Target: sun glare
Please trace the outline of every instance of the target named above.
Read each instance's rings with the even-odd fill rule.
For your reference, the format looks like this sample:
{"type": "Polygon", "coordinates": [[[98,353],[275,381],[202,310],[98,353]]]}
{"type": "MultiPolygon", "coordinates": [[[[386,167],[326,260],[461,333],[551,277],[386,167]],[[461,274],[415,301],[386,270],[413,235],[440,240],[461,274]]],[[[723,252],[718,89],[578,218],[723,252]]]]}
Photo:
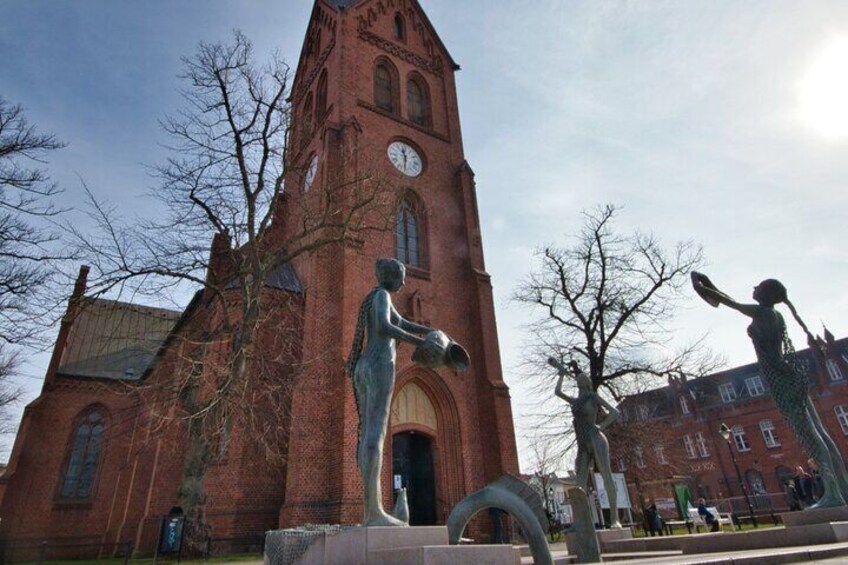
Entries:
{"type": "Polygon", "coordinates": [[[838,37],[832,40],[815,61],[801,83],[801,114],[804,122],[828,138],[835,139],[848,137],[848,38],[838,37]]]}

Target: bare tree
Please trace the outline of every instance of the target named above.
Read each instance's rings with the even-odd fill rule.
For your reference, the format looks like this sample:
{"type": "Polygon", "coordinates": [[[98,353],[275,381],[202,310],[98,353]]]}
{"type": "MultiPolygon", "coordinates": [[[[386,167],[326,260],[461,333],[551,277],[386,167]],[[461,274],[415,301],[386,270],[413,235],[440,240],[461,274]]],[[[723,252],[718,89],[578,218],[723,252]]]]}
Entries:
{"type": "Polygon", "coordinates": [[[46,315],[55,301],[46,299],[54,282],[54,269],[51,262],[63,254],[57,250],[58,236],[51,223],[61,212],[54,202],[60,191],[43,168],[47,154],[64,146],[54,135],[40,133],[28,122],[20,105],[13,105],[0,97],[0,415],[19,398],[19,391],[8,382],[17,369],[20,346],[39,345],[39,339],[52,317],[46,315]]]}
{"type": "Polygon", "coordinates": [[[716,358],[702,348],[700,340],[683,346],[675,352],[670,349],[674,336],[671,324],[690,271],[702,263],[702,249],[691,242],[679,242],[669,252],[653,235],[642,233],[624,235],[615,231],[613,224],[618,209],[612,204],[584,212],[584,225],[571,247],[547,247],[537,252],[538,264],[514,293],[514,301],[533,306],[538,315],[529,328],[531,336],[527,365],[534,376],[533,389],[542,400],[539,406],[537,429],[552,438],[560,438],[560,450],[565,451],[568,445],[570,418],[564,416],[563,406],[553,400],[553,381],[551,371],[543,363],[550,356],[564,360],[575,359],[590,377],[593,389],[618,401],[628,394],[642,391],[664,383],[663,377],[680,374],[699,375],[714,370],[718,365],[716,358]]]}
{"type": "Polygon", "coordinates": [[[181,419],[187,422],[189,442],[183,482],[179,490],[180,502],[192,525],[189,539],[202,544],[209,530],[203,514],[205,474],[234,425],[250,425],[249,433],[278,458],[284,456],[284,438],[269,439],[288,427],[283,421],[251,417],[257,413],[279,415],[290,381],[298,336],[282,333],[277,317],[282,309],[295,319],[290,330],[297,330],[296,306],[268,290],[269,275],[300,256],[328,246],[357,243],[369,232],[388,229],[391,188],[374,174],[355,144],[348,146],[332,169],[326,167],[308,192],[298,190],[307,172],[288,168],[292,156],[287,153],[292,121],[288,100],[291,75],[288,66],[275,55],[265,67],[256,66],[249,40],[237,31],[231,44],[201,44],[195,56],[185,59],[185,110],[161,124],[171,140],[171,157],[153,172],[159,182],[154,194],[168,209],[166,217],[129,225],[115,217],[115,211],[91,198],[93,214],[101,228],[95,238],[75,231],[98,274],[91,287],[95,293],[130,290],[134,295],[158,295],[187,283],[202,286],[202,298],[171,349],[174,374],[171,383],[152,383],[146,397],[153,413],[164,421],[181,419]],[[257,347],[259,337],[278,340],[257,347]],[[285,180],[293,187],[285,191],[285,180]]]}

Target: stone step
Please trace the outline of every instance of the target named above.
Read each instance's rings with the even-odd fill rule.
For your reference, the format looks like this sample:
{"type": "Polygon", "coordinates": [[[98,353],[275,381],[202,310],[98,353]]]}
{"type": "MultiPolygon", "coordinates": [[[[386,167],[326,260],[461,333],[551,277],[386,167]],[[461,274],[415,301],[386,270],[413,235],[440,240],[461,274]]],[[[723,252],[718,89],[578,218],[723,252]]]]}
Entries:
{"type": "MultiPolygon", "coordinates": [[[[643,559],[651,560],[660,558],[682,556],[681,551],[652,551],[650,552],[612,553],[602,554],[603,562],[643,559]]],[[[569,565],[573,563],[577,563],[577,557],[562,551],[553,551],[552,556],[555,565],[569,565]]],[[[533,557],[527,556],[521,559],[521,565],[533,565],[533,557]]]]}
{"type": "Polygon", "coordinates": [[[816,524],[786,528],[771,528],[757,529],[740,532],[722,532],[659,537],[639,538],[611,541],[602,546],[603,553],[625,553],[637,551],[665,551],[678,550],[686,554],[696,554],[737,551],[784,547],[806,546],[838,543],[848,541],[848,522],[832,522],[834,523],[816,524]]]}
{"type": "Polygon", "coordinates": [[[522,561],[519,548],[508,545],[445,545],[441,546],[423,546],[374,550],[368,552],[368,565],[500,565],[520,565],[522,561]]]}
{"type": "Polygon", "coordinates": [[[764,549],[719,553],[688,555],[679,555],[671,557],[661,557],[641,558],[625,561],[620,561],[618,565],[768,565],[777,565],[793,563],[817,562],[830,559],[844,559],[838,563],[848,563],[848,543],[841,543],[801,547],[764,549]]]}

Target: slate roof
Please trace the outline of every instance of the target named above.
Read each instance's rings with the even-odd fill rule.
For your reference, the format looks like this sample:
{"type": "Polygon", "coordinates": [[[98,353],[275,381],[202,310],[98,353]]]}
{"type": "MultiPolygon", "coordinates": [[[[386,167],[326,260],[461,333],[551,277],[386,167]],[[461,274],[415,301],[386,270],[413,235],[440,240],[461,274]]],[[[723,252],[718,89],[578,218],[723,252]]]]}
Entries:
{"type": "MultiPolygon", "coordinates": [[[[280,264],[268,274],[265,283],[267,287],[277,290],[282,290],[297,293],[303,293],[303,286],[293,267],[290,263],[285,262],[280,264]]],[[[239,287],[239,279],[233,279],[227,284],[226,289],[234,289],[239,287]]]]}
{"type": "MultiPolygon", "coordinates": [[[[187,309],[183,312],[97,298],[85,298],[79,313],[71,327],[66,347],[59,364],[57,373],[65,376],[134,381],[142,379],[171,333],[178,330],[177,324],[192,314],[202,293],[198,292],[187,309]]],[[[281,262],[268,276],[265,283],[268,288],[297,293],[303,293],[303,286],[291,264],[281,262]]],[[[238,288],[238,280],[234,279],[227,285],[227,289],[238,288]]]]}
{"type": "MultiPolygon", "coordinates": [[[[701,377],[692,379],[680,384],[676,390],[666,386],[627,397],[620,403],[620,407],[625,410],[635,409],[636,404],[646,406],[649,411],[648,418],[661,418],[673,416],[678,395],[687,394],[702,410],[742,403],[770,394],[768,385],[762,377],[758,363],[751,363],[701,377]],[[752,396],[747,384],[747,380],[760,375],[762,385],[765,390],[763,394],[752,396]],[[736,398],[726,403],[721,397],[720,385],[732,383],[736,398]]],[[[809,347],[795,352],[799,359],[807,365],[810,387],[814,384],[817,364],[809,347]]],[[[835,341],[832,354],[845,356],[848,360],[848,338],[843,338],[835,341]]]]}
{"type": "Polygon", "coordinates": [[[57,370],[58,374],[77,377],[128,380],[139,380],[181,315],[182,312],[96,298],[86,298],[70,329],[68,340],[57,370]]]}

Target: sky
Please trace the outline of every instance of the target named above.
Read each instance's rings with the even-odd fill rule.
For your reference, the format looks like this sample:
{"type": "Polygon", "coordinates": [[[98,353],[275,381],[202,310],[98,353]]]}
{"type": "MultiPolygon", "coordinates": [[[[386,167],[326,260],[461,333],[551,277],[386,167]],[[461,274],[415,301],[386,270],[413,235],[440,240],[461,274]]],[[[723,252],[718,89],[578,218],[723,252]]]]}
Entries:
{"type": "MultiPolygon", "coordinates": [[[[548,244],[566,245],[581,226],[581,211],[609,202],[624,206],[617,223],[621,230],[654,232],[668,247],[683,239],[701,243],[708,261],[704,271],[727,293],[745,299],[758,281],[775,276],[787,285],[790,298],[815,332],[825,323],[838,338],[848,335],[848,256],[844,251],[848,202],[848,1],[769,1],[420,0],[452,57],[462,66],[457,81],[465,154],[475,172],[487,269],[492,275],[505,380],[511,386],[523,468],[529,471],[524,426],[531,403],[520,365],[532,312],[509,301],[522,276],[533,268],[533,250],[548,244]]],[[[236,27],[250,37],[259,56],[276,51],[295,66],[312,6],[311,0],[206,0],[122,2],[109,0],[3,2],[0,30],[0,96],[25,106],[29,120],[69,144],[50,157],[49,172],[65,189],[63,204],[78,207],[82,199],[81,180],[125,215],[157,213],[147,196],[154,185],[144,166],[161,162],[165,154],[159,120],[180,108],[178,92],[181,57],[192,54],[199,42],[227,41],[236,27]]],[[[713,310],[692,297],[674,323],[681,342],[708,332],[706,343],[732,366],[755,361],[742,318],[725,309],[713,310]]],[[[31,355],[18,382],[26,389],[23,405],[37,396],[48,360],[45,355],[31,355]]],[[[12,437],[0,438],[0,461],[8,458],[12,437]]],[[[794,326],[789,332],[800,348],[804,337],[794,326]]]]}

